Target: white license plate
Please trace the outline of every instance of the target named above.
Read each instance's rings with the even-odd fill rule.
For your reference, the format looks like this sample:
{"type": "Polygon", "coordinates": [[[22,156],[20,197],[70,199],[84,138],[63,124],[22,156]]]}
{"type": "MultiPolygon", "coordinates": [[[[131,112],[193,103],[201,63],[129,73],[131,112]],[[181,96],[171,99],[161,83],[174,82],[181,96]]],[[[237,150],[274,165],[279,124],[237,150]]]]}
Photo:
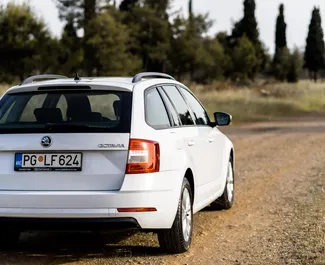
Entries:
{"type": "Polygon", "coordinates": [[[27,153],[15,153],[15,171],[82,171],[82,153],[41,153],[37,154],[27,153]]]}

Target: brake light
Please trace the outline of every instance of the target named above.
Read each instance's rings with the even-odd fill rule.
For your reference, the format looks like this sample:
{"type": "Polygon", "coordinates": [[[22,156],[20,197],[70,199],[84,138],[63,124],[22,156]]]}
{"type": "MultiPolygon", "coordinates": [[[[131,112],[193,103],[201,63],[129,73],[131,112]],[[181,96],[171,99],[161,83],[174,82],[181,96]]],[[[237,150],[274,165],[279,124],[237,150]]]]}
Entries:
{"type": "Polygon", "coordinates": [[[135,174],[150,173],[159,172],[160,164],[160,154],[159,143],[153,141],[138,139],[131,139],[130,142],[129,148],[128,161],[126,170],[126,174],[135,174]]]}

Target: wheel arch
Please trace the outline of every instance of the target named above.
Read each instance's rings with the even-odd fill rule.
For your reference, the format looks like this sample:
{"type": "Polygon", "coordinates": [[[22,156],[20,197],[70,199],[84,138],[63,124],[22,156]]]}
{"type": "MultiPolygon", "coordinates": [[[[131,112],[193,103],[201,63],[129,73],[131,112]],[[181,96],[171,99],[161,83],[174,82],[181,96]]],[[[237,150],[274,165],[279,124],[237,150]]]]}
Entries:
{"type": "Polygon", "coordinates": [[[230,151],[230,157],[232,160],[233,171],[235,168],[234,169],[235,165],[235,154],[233,146],[230,151]]]}
{"type": "Polygon", "coordinates": [[[224,188],[226,184],[227,172],[228,164],[231,158],[232,162],[232,166],[234,171],[235,169],[235,152],[234,147],[231,141],[229,140],[227,140],[226,148],[225,149],[223,154],[224,158],[223,163],[223,168],[222,179],[224,184],[223,188],[224,188]]]}
{"type": "Polygon", "coordinates": [[[195,192],[195,187],[194,176],[192,170],[189,168],[188,168],[185,173],[184,179],[185,177],[189,182],[191,187],[192,193],[192,204],[194,204],[195,192]]]}

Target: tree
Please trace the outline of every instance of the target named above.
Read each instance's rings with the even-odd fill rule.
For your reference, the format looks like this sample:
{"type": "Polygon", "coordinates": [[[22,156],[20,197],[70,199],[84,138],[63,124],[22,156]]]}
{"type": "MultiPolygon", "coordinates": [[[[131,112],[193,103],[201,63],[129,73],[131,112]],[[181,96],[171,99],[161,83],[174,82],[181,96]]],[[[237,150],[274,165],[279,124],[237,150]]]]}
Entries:
{"type": "Polygon", "coordinates": [[[255,11],[256,7],[255,0],[244,0],[244,15],[242,19],[234,25],[234,27],[232,33],[232,38],[239,39],[244,35],[255,45],[256,45],[260,42],[259,39],[259,34],[257,21],[255,15],[255,11]]]}
{"type": "Polygon", "coordinates": [[[119,7],[120,11],[125,11],[130,12],[139,2],[139,0],[123,0],[120,5],[119,7]]]}
{"type": "Polygon", "coordinates": [[[147,4],[141,7],[137,7],[133,8],[132,13],[128,14],[126,19],[124,19],[125,25],[131,30],[130,39],[130,48],[133,54],[137,54],[142,60],[142,69],[149,71],[165,71],[167,63],[168,55],[170,51],[170,45],[171,37],[169,21],[157,16],[157,10],[152,8],[147,4]]]}
{"type": "Polygon", "coordinates": [[[278,80],[283,82],[284,81],[286,80],[288,73],[290,65],[290,52],[288,48],[287,47],[283,47],[278,49],[274,59],[273,66],[273,73],[278,80]]]}
{"type": "Polygon", "coordinates": [[[200,70],[198,70],[197,66],[202,63],[202,58],[206,58],[207,53],[204,46],[204,39],[203,35],[206,34],[213,24],[213,21],[209,20],[208,14],[202,15],[203,14],[195,15],[193,12],[193,1],[189,0],[188,5],[188,19],[185,24],[185,28],[184,33],[183,40],[186,44],[185,51],[183,52],[184,58],[186,62],[186,67],[192,81],[196,81],[203,74],[199,74],[200,70]]]}
{"type": "Polygon", "coordinates": [[[238,42],[233,51],[232,56],[233,65],[232,74],[233,78],[238,80],[245,80],[249,78],[255,70],[255,67],[258,59],[257,58],[255,49],[253,43],[244,35],[238,42]]]}
{"type": "Polygon", "coordinates": [[[83,41],[84,63],[84,70],[87,75],[92,75],[94,66],[93,64],[94,58],[93,56],[95,52],[88,43],[89,43],[89,39],[93,38],[92,34],[94,33],[90,25],[100,11],[107,8],[108,0],[73,0],[75,1],[67,0],[53,0],[56,2],[59,9],[60,19],[67,21],[73,19],[73,24],[79,29],[83,29],[84,33],[83,41]]]}
{"type": "Polygon", "coordinates": [[[83,68],[82,64],[83,60],[82,40],[77,36],[77,31],[74,25],[73,17],[71,17],[64,28],[61,38],[60,42],[60,46],[59,61],[61,66],[58,72],[67,75],[71,75],[78,72],[79,73],[83,68]]]}
{"type": "Polygon", "coordinates": [[[222,78],[225,70],[228,59],[225,54],[224,50],[222,46],[219,42],[217,38],[211,39],[206,38],[200,46],[197,52],[196,64],[195,65],[197,70],[196,75],[195,81],[202,82],[200,83],[210,82],[213,80],[222,78]]]}
{"type": "Polygon", "coordinates": [[[288,72],[288,68],[290,53],[288,49],[287,50],[286,30],[287,26],[285,22],[284,13],[284,6],[282,3],[279,7],[279,14],[277,18],[276,24],[275,43],[275,53],[273,61],[273,73],[277,80],[283,81],[286,79],[288,72]]]}
{"type": "Polygon", "coordinates": [[[192,21],[193,19],[193,1],[191,0],[189,0],[188,12],[189,14],[189,20],[192,21]]]}
{"type": "Polygon", "coordinates": [[[256,59],[257,57],[256,65],[254,66],[254,70],[250,72],[249,78],[253,79],[257,73],[265,68],[266,60],[267,60],[266,56],[265,49],[259,38],[259,33],[257,21],[255,15],[255,11],[256,7],[255,0],[244,0],[244,16],[239,22],[235,23],[232,33],[231,37],[229,38],[229,42],[232,47],[236,46],[237,42],[245,35],[248,39],[253,45],[255,49],[256,59]]]}
{"type": "Polygon", "coordinates": [[[287,76],[287,81],[291,83],[295,83],[298,82],[300,76],[302,71],[303,63],[303,56],[299,49],[297,48],[295,48],[293,52],[290,56],[289,64],[289,68],[287,76]]]}
{"type": "Polygon", "coordinates": [[[138,57],[130,53],[128,44],[129,40],[129,29],[114,17],[113,11],[108,11],[96,17],[90,24],[91,33],[89,34],[94,37],[89,39],[87,44],[95,51],[94,56],[94,74],[101,76],[131,75],[140,70],[141,64],[138,57]]]}
{"type": "Polygon", "coordinates": [[[230,44],[231,36],[228,35],[227,32],[219,32],[216,36],[217,39],[222,46],[224,51],[224,57],[225,55],[223,67],[224,76],[227,78],[231,77],[232,73],[233,64],[232,59],[232,52],[234,47],[230,44]]]}
{"type": "Polygon", "coordinates": [[[167,10],[169,8],[170,0],[158,0],[160,1],[154,0],[144,0],[144,4],[148,6],[150,8],[156,10],[158,15],[164,19],[166,18],[167,10]]]}
{"type": "Polygon", "coordinates": [[[279,14],[277,18],[276,27],[275,42],[276,52],[278,48],[279,49],[287,47],[286,31],[287,25],[285,21],[284,12],[284,6],[282,3],[279,8],[279,14]]]}
{"type": "Polygon", "coordinates": [[[325,55],[324,36],[321,21],[320,9],[315,7],[312,12],[312,16],[309,28],[308,36],[306,42],[306,48],[304,58],[305,63],[304,67],[309,70],[310,76],[313,75],[314,82],[317,82],[318,76],[319,71],[324,68],[325,64],[325,60],[324,53],[325,55]]]}
{"type": "Polygon", "coordinates": [[[6,6],[0,6],[0,68],[1,76],[4,81],[12,81],[12,79],[18,77],[21,81],[27,76],[40,71],[46,71],[55,65],[55,54],[51,51],[57,47],[57,40],[52,39],[43,21],[35,16],[28,4],[17,5],[13,3],[10,3],[6,6]]]}
{"type": "Polygon", "coordinates": [[[187,40],[187,31],[188,21],[181,16],[177,16],[173,21],[171,25],[171,36],[172,34],[171,43],[171,48],[168,55],[170,64],[168,68],[171,73],[177,76],[177,79],[181,79],[186,72],[189,71],[189,58],[191,55],[189,51],[190,46],[187,40]]]}

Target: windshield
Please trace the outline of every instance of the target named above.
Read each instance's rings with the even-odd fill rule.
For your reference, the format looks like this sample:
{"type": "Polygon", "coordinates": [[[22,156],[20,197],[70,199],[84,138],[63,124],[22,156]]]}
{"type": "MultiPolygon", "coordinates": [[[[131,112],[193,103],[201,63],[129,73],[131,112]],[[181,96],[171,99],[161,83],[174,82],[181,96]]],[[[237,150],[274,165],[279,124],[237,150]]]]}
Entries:
{"type": "Polygon", "coordinates": [[[55,133],[98,132],[127,133],[130,132],[131,109],[132,92],[108,91],[95,91],[91,90],[69,91],[62,90],[60,91],[39,91],[4,95],[0,102],[0,133],[42,133],[51,132],[55,133]]]}

